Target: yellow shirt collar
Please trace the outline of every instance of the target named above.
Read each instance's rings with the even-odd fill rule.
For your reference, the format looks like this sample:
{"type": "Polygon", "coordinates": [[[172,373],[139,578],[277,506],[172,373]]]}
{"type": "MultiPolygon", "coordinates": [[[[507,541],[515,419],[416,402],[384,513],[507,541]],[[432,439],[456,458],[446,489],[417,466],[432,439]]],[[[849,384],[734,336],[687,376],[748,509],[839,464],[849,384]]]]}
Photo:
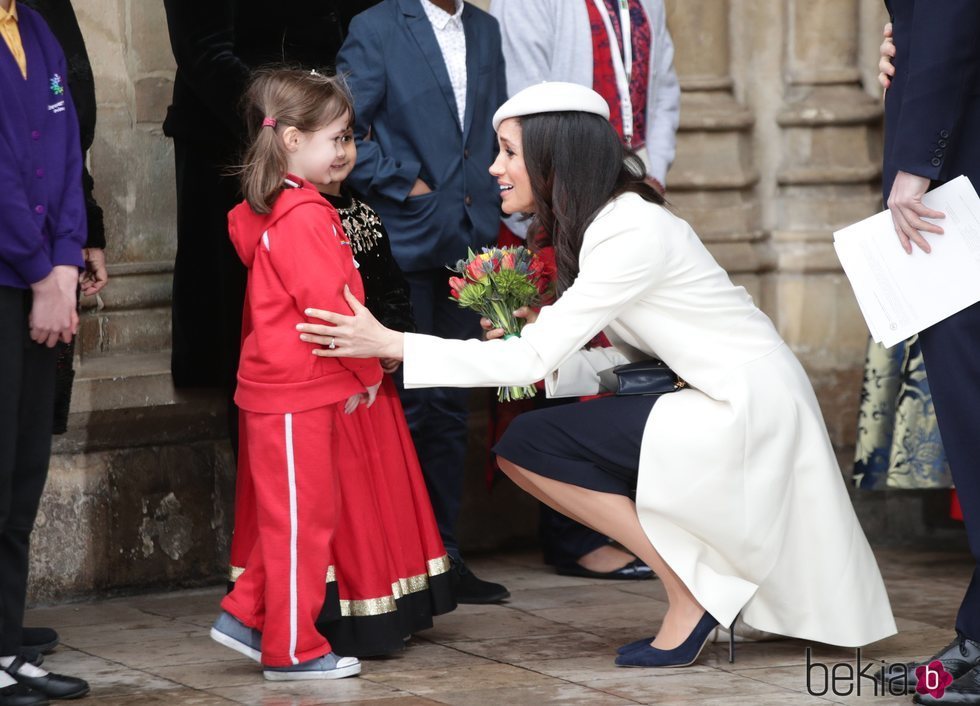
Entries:
{"type": "Polygon", "coordinates": [[[8,21],[8,17],[9,18],[16,22],[18,21],[18,16],[17,9],[16,0],[12,0],[10,10],[6,11],[0,8],[0,22],[8,21]]]}

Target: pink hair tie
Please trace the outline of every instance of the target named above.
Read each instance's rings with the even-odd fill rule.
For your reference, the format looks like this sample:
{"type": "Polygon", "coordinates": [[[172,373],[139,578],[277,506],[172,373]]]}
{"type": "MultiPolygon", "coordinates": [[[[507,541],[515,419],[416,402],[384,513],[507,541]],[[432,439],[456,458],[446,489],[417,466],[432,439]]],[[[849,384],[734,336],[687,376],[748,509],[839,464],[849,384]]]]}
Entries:
{"type": "Polygon", "coordinates": [[[262,122],[262,127],[270,127],[275,128],[277,125],[277,119],[270,117],[265,117],[262,122]]]}

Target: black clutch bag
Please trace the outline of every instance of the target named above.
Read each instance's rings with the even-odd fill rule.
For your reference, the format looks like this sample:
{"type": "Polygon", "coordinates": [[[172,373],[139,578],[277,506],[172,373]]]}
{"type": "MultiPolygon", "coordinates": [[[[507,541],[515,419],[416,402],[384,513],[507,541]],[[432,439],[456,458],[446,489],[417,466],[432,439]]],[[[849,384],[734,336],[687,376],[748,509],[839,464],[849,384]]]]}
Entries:
{"type": "Polygon", "coordinates": [[[617,379],[615,394],[620,395],[660,395],[677,391],[686,387],[686,383],[660,359],[652,359],[618,366],[612,369],[617,379]]]}

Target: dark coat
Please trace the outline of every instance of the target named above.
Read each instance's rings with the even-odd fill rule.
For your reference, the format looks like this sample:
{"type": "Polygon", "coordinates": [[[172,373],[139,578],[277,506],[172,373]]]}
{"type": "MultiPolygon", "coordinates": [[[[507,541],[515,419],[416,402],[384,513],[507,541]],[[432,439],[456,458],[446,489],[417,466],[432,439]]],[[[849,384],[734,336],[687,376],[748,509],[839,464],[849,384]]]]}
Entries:
{"type": "Polygon", "coordinates": [[[267,65],[284,63],[308,68],[331,69],[352,18],[379,0],[291,0],[287,3],[254,0],[164,0],[172,49],[177,63],[173,99],[164,124],[165,135],[216,147],[224,154],[233,154],[243,140],[244,130],[240,101],[252,70],[267,65]]]}
{"type": "MultiPolygon", "coordinates": [[[[980,42],[980,0],[890,0],[887,4],[893,24],[895,48],[895,76],[886,95],[886,131],[883,190],[887,199],[898,170],[931,179],[934,185],[965,175],[980,189],[980,42]]],[[[963,637],[980,641],[980,488],[977,461],[980,456],[980,441],[975,422],[980,404],[980,384],[976,352],[980,347],[980,303],[976,303],[919,332],[919,341],[926,366],[933,407],[962,510],[971,551],[977,563],[957,616],[955,630],[963,637]]]]}
{"type": "Polygon", "coordinates": [[[391,247],[400,267],[407,272],[439,268],[466,256],[467,248],[478,249],[495,241],[499,230],[499,187],[487,171],[498,150],[490,118],[506,98],[505,69],[498,23],[490,15],[467,3],[462,14],[466,43],[467,92],[464,125],[460,127],[454,92],[436,36],[419,0],[385,0],[355,19],[337,59],[338,69],[347,75],[356,111],[357,163],[348,180],[351,187],[377,212],[391,236],[391,247]],[[418,177],[430,186],[432,193],[407,197],[418,177]]]}
{"type": "Polygon", "coordinates": [[[898,170],[929,178],[935,183],[943,183],[962,174],[968,175],[976,188],[980,188],[980,86],[980,2],[972,0],[886,0],[892,22],[896,49],[894,80],[886,93],[885,108],[886,113],[883,176],[883,191],[886,201],[898,170]]]}
{"type": "Polygon", "coordinates": [[[177,191],[177,253],[174,272],[172,373],[177,386],[214,386],[232,389],[235,385],[246,272],[232,249],[227,230],[227,213],[241,198],[236,177],[228,176],[228,168],[238,163],[246,135],[240,102],[252,70],[266,65],[284,63],[309,68],[330,69],[352,17],[378,0],[293,0],[284,3],[253,0],[164,0],[171,45],[177,64],[172,103],[163,126],[165,134],[174,138],[177,191]]]}

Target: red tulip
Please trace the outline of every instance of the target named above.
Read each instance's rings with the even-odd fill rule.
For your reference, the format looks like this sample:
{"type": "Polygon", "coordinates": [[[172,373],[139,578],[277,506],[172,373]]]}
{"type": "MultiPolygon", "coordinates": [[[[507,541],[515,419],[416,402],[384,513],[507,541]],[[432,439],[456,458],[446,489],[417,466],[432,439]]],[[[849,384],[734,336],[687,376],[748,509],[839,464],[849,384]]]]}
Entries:
{"type": "Polygon", "coordinates": [[[451,288],[451,294],[454,298],[459,299],[461,291],[468,285],[465,279],[461,277],[451,277],[449,280],[449,284],[451,288]]]}
{"type": "Polygon", "coordinates": [[[467,264],[465,270],[466,276],[472,281],[477,282],[483,280],[487,275],[483,267],[483,261],[479,258],[475,258],[467,264]]]}

